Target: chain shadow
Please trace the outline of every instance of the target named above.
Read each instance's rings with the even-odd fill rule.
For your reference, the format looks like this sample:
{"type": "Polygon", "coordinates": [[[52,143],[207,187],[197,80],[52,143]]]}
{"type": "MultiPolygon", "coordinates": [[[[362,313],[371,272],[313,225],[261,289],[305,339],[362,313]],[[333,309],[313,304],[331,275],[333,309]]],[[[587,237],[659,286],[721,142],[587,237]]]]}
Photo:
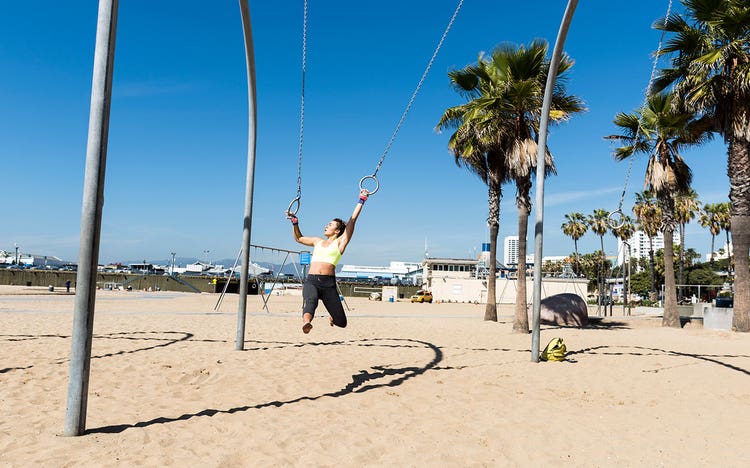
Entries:
{"type": "MultiPolygon", "coordinates": [[[[99,359],[130,354],[152,350],[169,346],[192,339],[195,335],[189,332],[167,331],[156,332],[142,331],[140,332],[121,332],[106,334],[97,334],[93,335],[93,339],[110,339],[123,340],[146,341],[162,341],[163,343],[156,344],[152,346],[143,347],[130,350],[126,350],[91,356],[91,359],[99,359]],[[127,336],[130,335],[144,335],[146,334],[175,334],[180,336],[172,339],[168,338],[127,336]]],[[[52,338],[67,339],[71,338],[71,335],[56,335],[47,334],[43,335],[0,335],[0,339],[11,342],[16,341],[27,341],[37,339],[52,338]]],[[[0,374],[17,370],[26,370],[34,367],[34,364],[23,367],[11,367],[0,370],[0,374]]],[[[57,365],[69,362],[70,358],[60,358],[52,362],[57,365]]]]}
{"type": "Polygon", "coordinates": [[[601,345],[568,352],[566,356],[591,354],[614,355],[648,356],[661,355],[686,357],[707,362],[721,366],[750,376],[750,370],[731,364],[719,360],[719,358],[749,358],[750,355],[702,355],[640,346],[621,346],[601,345]],[[628,348],[640,350],[643,352],[626,352],[602,351],[600,350],[615,349],[617,348],[628,348]]]}
{"type": "Polygon", "coordinates": [[[280,407],[308,401],[313,401],[328,397],[338,398],[357,393],[362,393],[384,387],[395,387],[410,379],[414,378],[437,368],[439,363],[443,361],[443,352],[438,346],[425,341],[406,339],[373,338],[353,341],[345,341],[302,343],[288,343],[294,346],[329,346],[348,345],[402,348],[426,348],[432,351],[433,357],[428,363],[422,366],[411,366],[396,368],[389,368],[385,366],[372,366],[373,372],[363,370],[351,376],[352,380],[338,390],[321,394],[316,396],[305,396],[283,401],[278,400],[260,403],[255,405],[247,405],[224,409],[207,409],[194,413],[188,413],[175,417],[160,417],[131,424],[111,425],[86,430],[86,434],[116,434],[132,428],[137,428],[188,420],[199,417],[211,417],[217,414],[231,414],[272,407],[280,407]],[[387,382],[377,383],[372,382],[385,377],[398,377],[387,382]],[[402,344],[379,344],[378,341],[406,342],[402,344]]]}

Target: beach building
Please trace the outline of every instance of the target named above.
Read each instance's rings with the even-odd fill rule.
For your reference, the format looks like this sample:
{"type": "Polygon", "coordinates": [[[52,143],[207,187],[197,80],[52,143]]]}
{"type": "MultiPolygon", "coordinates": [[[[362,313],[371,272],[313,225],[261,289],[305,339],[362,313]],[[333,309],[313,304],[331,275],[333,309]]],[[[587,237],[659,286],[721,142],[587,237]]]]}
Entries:
{"type": "MultiPolygon", "coordinates": [[[[626,241],[618,240],[617,264],[622,265],[631,258],[636,260],[649,257],[650,243],[649,238],[644,231],[636,231],[631,238],[626,241]]],[[[653,239],[653,248],[654,252],[664,248],[664,240],[663,235],[660,231],[653,239]]],[[[680,244],[680,237],[679,232],[675,231],[673,235],[673,244],[680,244]]]]}
{"type": "MultiPolygon", "coordinates": [[[[713,253],[713,259],[716,260],[726,259],[730,257],[733,253],[733,247],[731,242],[725,242],[723,246],[717,251],[713,253]]],[[[711,253],[705,255],[706,261],[710,261],[712,256],[711,253]]]]}
{"type": "Polygon", "coordinates": [[[371,266],[344,264],[339,272],[336,273],[336,277],[344,279],[383,280],[389,281],[393,280],[409,284],[420,284],[422,269],[422,263],[416,262],[391,261],[388,266],[371,266]]]}
{"type": "MultiPolygon", "coordinates": [[[[487,302],[487,283],[489,279],[486,273],[486,268],[481,259],[426,258],[423,262],[422,280],[424,288],[432,292],[434,299],[441,302],[465,302],[476,303],[487,302]]],[[[542,279],[542,297],[563,293],[571,293],[579,295],[585,300],[588,280],[584,278],[560,277],[547,277],[542,279]]],[[[515,302],[518,279],[511,273],[515,271],[498,263],[498,275],[496,279],[496,302],[510,304],[515,302]]],[[[529,275],[526,279],[527,300],[531,300],[533,292],[533,277],[529,275]]],[[[532,266],[529,270],[533,272],[533,259],[532,266]]]]}
{"type": "MultiPolygon", "coordinates": [[[[36,254],[22,254],[18,253],[18,264],[26,267],[41,268],[51,268],[56,269],[68,264],[69,263],[55,256],[36,254]]],[[[15,254],[9,252],[10,256],[0,256],[0,263],[11,264],[16,264],[16,259],[15,254]]]]}

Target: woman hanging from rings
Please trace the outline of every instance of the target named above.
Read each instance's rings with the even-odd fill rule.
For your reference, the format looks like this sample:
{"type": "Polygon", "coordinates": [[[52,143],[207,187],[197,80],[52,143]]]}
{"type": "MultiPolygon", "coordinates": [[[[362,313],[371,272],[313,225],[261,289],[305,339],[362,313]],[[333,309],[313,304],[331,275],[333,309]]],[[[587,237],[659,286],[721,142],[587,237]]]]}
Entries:
{"type": "Polygon", "coordinates": [[[318,237],[303,236],[300,230],[297,217],[293,213],[288,213],[288,217],[291,221],[295,240],[301,244],[314,247],[309,271],[303,287],[303,332],[307,334],[312,328],[312,320],[319,301],[322,300],[325,307],[329,313],[331,326],[347,327],[347,320],[336,284],[335,269],[338,262],[352,238],[356,221],[370,192],[365,189],[360,189],[359,199],[349,220],[345,223],[340,218],[335,218],[324,227],[324,238],[318,237]]]}

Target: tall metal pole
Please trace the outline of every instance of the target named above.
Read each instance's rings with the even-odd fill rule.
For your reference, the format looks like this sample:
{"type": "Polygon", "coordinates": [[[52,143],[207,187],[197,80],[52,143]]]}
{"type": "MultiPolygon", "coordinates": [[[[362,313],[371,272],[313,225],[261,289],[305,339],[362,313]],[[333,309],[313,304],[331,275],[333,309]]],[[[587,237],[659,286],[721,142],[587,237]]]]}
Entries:
{"type": "Polygon", "coordinates": [[[543,235],[544,187],[546,145],[549,116],[554,86],[561,56],[568,29],[577,5],[578,0],[569,0],[557,37],[551,60],[549,74],[547,79],[541,117],[539,135],[537,158],[535,203],[536,208],[534,277],[533,306],[532,351],[531,361],[539,362],[540,319],[541,297],[541,282],[543,235]]]}
{"type": "Polygon", "coordinates": [[[85,430],[96,286],[96,279],[99,250],[109,123],[115,46],[118,0],[100,0],[98,15],[90,112],[83,197],[79,255],[77,272],[68,391],[65,422],[63,436],[81,436],[85,430]]]}
{"type": "Polygon", "coordinates": [[[239,293],[238,320],[235,346],[236,350],[244,350],[245,323],[247,303],[250,240],[251,234],[255,159],[257,123],[256,122],[257,111],[256,104],[256,84],[253,41],[248,0],[239,0],[245,45],[248,88],[248,157],[246,180],[246,191],[243,226],[242,248],[239,293]]]}

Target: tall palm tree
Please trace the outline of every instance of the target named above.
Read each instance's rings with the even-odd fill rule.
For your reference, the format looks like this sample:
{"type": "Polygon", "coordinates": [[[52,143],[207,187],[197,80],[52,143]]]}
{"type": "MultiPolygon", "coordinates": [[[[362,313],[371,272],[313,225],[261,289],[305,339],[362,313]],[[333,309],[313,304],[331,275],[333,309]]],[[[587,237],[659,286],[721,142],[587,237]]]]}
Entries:
{"type": "MultiPolygon", "coordinates": [[[[489,56],[480,55],[476,64],[449,73],[454,88],[471,100],[465,104],[448,109],[438,124],[439,129],[450,127],[457,128],[449,144],[458,161],[469,163],[469,167],[478,174],[495,165],[497,170],[496,182],[514,181],[517,187],[518,225],[519,245],[518,282],[514,330],[529,333],[526,299],[526,253],[528,217],[531,207],[530,193],[531,175],[535,173],[538,131],[545,86],[549,71],[548,48],[545,41],[536,41],[527,47],[505,44],[495,48],[489,56]]],[[[580,98],[565,94],[565,75],[574,62],[566,55],[562,60],[558,71],[550,115],[552,123],[567,121],[571,114],[584,110],[580,98]]],[[[496,306],[488,287],[488,302],[484,319],[496,320],[496,306]]],[[[545,173],[554,172],[551,154],[546,150],[545,173]]],[[[493,237],[491,226],[491,245],[493,237]]],[[[492,244],[490,256],[492,262],[492,244]]]]}
{"type": "Polygon", "coordinates": [[[605,257],[603,239],[604,235],[609,231],[609,211],[602,209],[595,209],[593,214],[589,215],[587,221],[590,229],[600,237],[601,250],[600,253],[600,266],[598,282],[598,293],[599,299],[597,304],[602,305],[602,297],[604,293],[604,269],[605,257]]]}
{"type": "Polygon", "coordinates": [[[685,245],[685,230],[686,224],[696,217],[700,210],[700,203],[697,198],[697,193],[691,188],[686,194],[678,195],[675,199],[675,218],[679,228],[679,235],[680,239],[678,260],[679,258],[679,271],[678,276],[679,292],[678,297],[683,297],[684,271],[685,257],[684,259],[685,245]]]}
{"type": "Polygon", "coordinates": [[[564,234],[570,237],[574,240],[575,262],[576,267],[575,272],[577,276],[580,272],[580,260],[577,242],[588,230],[588,226],[586,216],[579,212],[574,212],[569,214],[565,214],[565,223],[562,224],[561,228],[564,234]]]}
{"type": "Polygon", "coordinates": [[[728,146],[728,173],[730,185],[731,221],[735,263],[735,288],[733,330],[750,333],[750,266],[748,259],[750,252],[750,3],[746,0],[682,0],[685,7],[684,15],[671,15],[665,23],[657,23],[655,27],[674,34],[661,52],[672,56],[672,66],[663,70],[655,84],[659,90],[672,85],[683,103],[693,110],[704,113],[712,119],[712,129],[722,135],[728,146]]]}
{"type": "Polygon", "coordinates": [[[721,224],[719,218],[719,210],[720,212],[719,204],[706,204],[699,218],[699,224],[703,227],[708,229],[711,235],[711,251],[709,263],[713,267],[715,260],[714,261],[715,245],[715,238],[721,231],[721,224]]]}
{"type": "Polygon", "coordinates": [[[639,230],[645,233],[649,240],[649,262],[650,284],[650,293],[656,294],[655,268],[655,256],[653,239],[658,235],[659,231],[661,216],[661,211],[649,190],[635,193],[636,200],[633,209],[639,230]]]}
{"type": "Polygon", "coordinates": [[[661,209],[661,229],[664,240],[664,275],[665,286],[663,326],[682,327],[677,306],[677,294],[675,282],[673,255],[673,243],[674,231],[677,224],[675,217],[675,196],[689,192],[692,176],[690,169],[678,152],[685,147],[700,144],[709,138],[709,122],[693,113],[680,108],[673,95],[669,93],[662,93],[649,96],[643,108],[631,114],[621,113],[616,115],[614,122],[622,133],[606,137],[621,142],[623,146],[616,148],[614,154],[617,159],[622,160],[633,156],[638,153],[644,153],[649,155],[645,178],[645,185],[656,197],[661,209]]]}
{"type": "Polygon", "coordinates": [[[730,203],[726,202],[718,203],[717,220],[720,228],[725,231],[726,235],[727,272],[731,277],[732,265],[732,248],[730,248],[731,219],[730,212],[730,203]]]}

